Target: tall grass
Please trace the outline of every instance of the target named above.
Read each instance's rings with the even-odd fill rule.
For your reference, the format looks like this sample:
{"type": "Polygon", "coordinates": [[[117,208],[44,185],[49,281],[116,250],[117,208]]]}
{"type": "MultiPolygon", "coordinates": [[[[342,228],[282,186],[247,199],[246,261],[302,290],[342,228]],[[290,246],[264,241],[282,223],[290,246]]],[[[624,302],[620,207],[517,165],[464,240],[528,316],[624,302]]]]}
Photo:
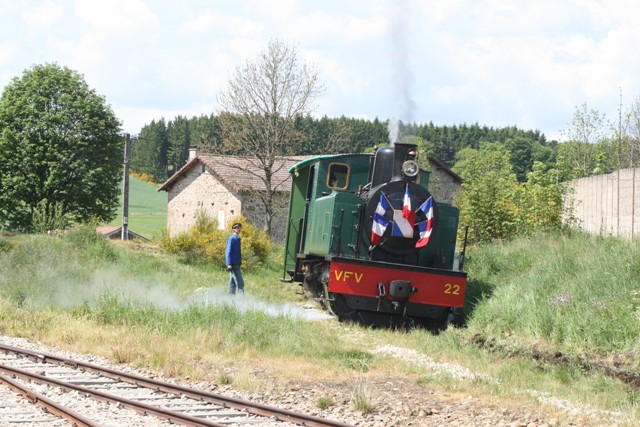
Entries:
{"type": "Polygon", "coordinates": [[[0,301],[1,305],[0,332],[8,332],[50,340],[57,344],[90,342],[116,361],[135,361],[170,368],[183,375],[190,365],[184,361],[221,358],[236,361],[251,357],[315,364],[319,367],[360,371],[370,363],[370,354],[355,349],[353,344],[332,332],[333,323],[307,322],[291,309],[293,305],[282,300],[295,300],[294,285],[279,283],[280,269],[270,265],[246,273],[246,296],[230,297],[226,295],[227,272],[216,266],[189,266],[179,263],[176,258],[153,252],[134,252],[114,245],[91,229],[87,228],[73,231],[60,237],[27,236],[11,239],[11,248],[0,253],[0,301]]]}
{"type": "Polygon", "coordinates": [[[500,340],[505,337],[547,342],[565,351],[579,352],[585,349],[603,354],[615,351],[640,351],[640,243],[611,238],[596,237],[578,233],[564,234],[539,234],[507,243],[489,245],[470,251],[467,265],[470,277],[467,313],[469,332],[500,340]]]}

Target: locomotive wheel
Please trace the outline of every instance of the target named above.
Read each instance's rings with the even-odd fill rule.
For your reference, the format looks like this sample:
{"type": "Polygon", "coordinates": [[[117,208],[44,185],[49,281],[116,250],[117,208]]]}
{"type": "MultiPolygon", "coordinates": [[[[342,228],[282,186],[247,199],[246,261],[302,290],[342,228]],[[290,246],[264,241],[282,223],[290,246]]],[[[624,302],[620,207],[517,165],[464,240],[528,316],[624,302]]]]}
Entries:
{"type": "Polygon", "coordinates": [[[431,332],[435,334],[439,334],[448,328],[453,318],[453,313],[451,309],[446,309],[439,317],[435,318],[426,318],[416,319],[416,323],[417,322],[422,325],[431,332]]]}
{"type": "Polygon", "coordinates": [[[350,309],[348,306],[343,295],[339,294],[329,293],[330,303],[330,307],[332,311],[338,318],[339,322],[354,322],[359,320],[357,316],[357,310],[350,309]]]}

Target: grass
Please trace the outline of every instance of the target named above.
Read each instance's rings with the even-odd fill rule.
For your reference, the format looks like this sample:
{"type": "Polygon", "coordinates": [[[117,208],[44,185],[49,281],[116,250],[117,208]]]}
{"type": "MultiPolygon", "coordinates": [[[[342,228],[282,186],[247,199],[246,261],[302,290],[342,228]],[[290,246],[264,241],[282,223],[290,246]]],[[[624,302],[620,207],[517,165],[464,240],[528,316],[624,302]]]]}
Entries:
{"type": "Polygon", "coordinates": [[[604,356],[619,352],[640,352],[640,243],[578,234],[567,235],[541,236],[514,242],[494,245],[471,252],[468,265],[471,280],[470,287],[478,286],[473,292],[468,322],[469,332],[494,340],[502,340],[508,334],[508,341],[541,342],[563,352],[578,355],[586,352],[604,356]]]}
{"type": "MultiPolygon", "coordinates": [[[[580,235],[546,235],[473,249],[468,251],[469,291],[464,328],[452,328],[436,336],[420,329],[407,332],[365,329],[332,321],[308,321],[298,315],[304,311],[287,310],[306,300],[295,292],[299,286],[280,282],[281,251],[274,252],[266,265],[246,272],[247,296],[232,299],[225,295],[228,273],[216,266],[188,266],[150,246],[115,245],[86,228],[60,236],[1,236],[0,259],[0,333],[29,337],[60,347],[102,355],[114,361],[152,367],[163,374],[225,384],[253,391],[263,391],[278,386],[275,377],[299,381],[352,380],[352,405],[363,413],[376,412],[369,378],[400,375],[424,389],[457,392],[483,399],[494,398],[534,407],[544,404],[553,413],[552,398],[560,398],[596,410],[616,411],[629,417],[628,426],[640,420],[640,393],[596,369],[582,370],[580,360],[613,360],[637,369],[638,337],[639,243],[580,235]],[[401,363],[396,358],[372,351],[383,344],[414,350],[419,357],[401,363]],[[479,375],[470,378],[429,367],[434,364],[458,364],[479,375]],[[559,352],[576,360],[562,365],[532,355],[559,352]],[[430,360],[420,364],[420,357],[430,360]]],[[[336,404],[327,396],[315,402],[319,409],[336,404]]]]}
{"type": "MultiPolygon", "coordinates": [[[[167,228],[167,192],[157,192],[158,186],[138,179],[130,175],[129,204],[129,229],[134,232],[150,239],[158,238],[162,235],[162,230],[167,228]]],[[[122,225],[122,212],[123,198],[121,194],[120,203],[117,211],[119,215],[107,225],[122,225]]]]}
{"type": "Polygon", "coordinates": [[[316,406],[320,409],[326,409],[334,405],[335,404],[332,398],[328,396],[320,396],[316,401],[316,406]]]}

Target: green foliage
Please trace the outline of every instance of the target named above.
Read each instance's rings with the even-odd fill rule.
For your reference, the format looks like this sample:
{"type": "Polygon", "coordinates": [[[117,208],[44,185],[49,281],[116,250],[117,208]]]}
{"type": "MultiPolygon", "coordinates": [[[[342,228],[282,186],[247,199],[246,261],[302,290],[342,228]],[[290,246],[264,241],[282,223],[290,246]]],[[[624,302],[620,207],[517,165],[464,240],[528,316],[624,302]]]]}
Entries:
{"type": "Polygon", "coordinates": [[[107,261],[112,261],[118,258],[117,252],[114,247],[104,235],[97,233],[94,226],[88,225],[76,228],[62,235],[62,239],[68,241],[78,250],[84,253],[85,255],[98,260],[107,261]]]}
{"type": "Polygon", "coordinates": [[[9,251],[15,248],[15,244],[10,240],[6,238],[0,236],[0,252],[4,252],[9,251]]]}
{"type": "Polygon", "coordinates": [[[469,284],[470,289],[480,286],[485,290],[482,294],[475,293],[474,309],[468,323],[469,335],[480,334],[487,338],[501,340],[505,337],[517,337],[521,340],[552,343],[556,351],[580,353],[585,349],[604,354],[616,351],[640,351],[640,297],[637,278],[640,271],[640,243],[575,233],[568,234],[555,231],[517,239],[510,242],[471,248],[466,266],[472,279],[469,284]]]}
{"type": "Polygon", "coordinates": [[[469,241],[473,243],[508,238],[514,234],[518,226],[517,222],[515,201],[518,196],[519,188],[515,175],[511,169],[509,154],[496,150],[477,150],[467,148],[461,152],[464,156],[455,168],[465,181],[462,193],[457,202],[461,212],[461,224],[469,226],[469,241]]]}
{"type": "Polygon", "coordinates": [[[373,405],[370,387],[363,381],[358,381],[355,385],[352,394],[352,401],[355,408],[360,411],[364,414],[368,414],[372,413],[374,409],[374,405],[373,405]]]}
{"type": "Polygon", "coordinates": [[[168,143],[167,128],[164,118],[157,121],[154,120],[143,128],[137,138],[132,142],[132,152],[131,169],[137,173],[153,176],[153,182],[163,182],[167,176],[167,157],[168,143]]]}
{"type": "MultiPolygon", "coordinates": [[[[217,221],[201,213],[198,217],[195,225],[187,232],[171,239],[166,233],[161,240],[161,246],[171,253],[178,254],[183,262],[190,264],[212,263],[219,266],[225,266],[225,259],[226,243],[231,233],[226,230],[219,230],[217,221]]],[[[229,225],[240,221],[243,225],[241,234],[242,240],[242,247],[243,267],[252,268],[265,262],[271,251],[271,244],[268,235],[240,216],[229,220],[229,225]]]]}
{"type": "Polygon", "coordinates": [[[326,409],[334,405],[335,404],[333,400],[330,396],[320,396],[316,401],[316,406],[320,409],[326,409]]]}
{"type": "Polygon", "coordinates": [[[558,172],[554,169],[547,170],[545,165],[540,162],[534,162],[532,171],[527,176],[527,182],[523,185],[522,199],[519,205],[523,207],[520,213],[524,227],[519,234],[529,234],[536,233],[540,231],[558,229],[562,227],[562,218],[563,198],[565,191],[564,185],[559,183],[558,172]]]}
{"type": "Polygon", "coordinates": [[[0,228],[20,230],[33,230],[34,211],[45,198],[50,207],[62,203],[63,215],[67,215],[71,220],[81,222],[93,217],[108,220],[113,217],[119,191],[122,156],[122,141],[118,134],[120,123],[103,98],[90,89],[80,74],[67,68],[53,64],[36,65],[25,71],[20,78],[16,77],[5,87],[0,102],[0,195],[0,228]]]}
{"type": "Polygon", "coordinates": [[[38,233],[43,233],[52,230],[62,230],[66,228],[68,222],[67,217],[64,212],[63,204],[62,202],[54,203],[49,203],[47,199],[42,199],[37,205],[33,212],[32,225],[34,231],[38,233]]]}
{"type": "Polygon", "coordinates": [[[554,169],[547,170],[545,165],[540,162],[534,162],[532,172],[528,173],[526,183],[520,184],[513,172],[509,153],[501,151],[498,144],[485,144],[481,150],[466,148],[459,153],[459,160],[454,168],[465,180],[462,191],[458,198],[457,203],[461,211],[461,224],[469,226],[469,242],[478,243],[512,238],[519,235],[526,235],[544,230],[557,229],[562,228],[562,212],[563,186],[558,183],[557,173],[554,169]]]}

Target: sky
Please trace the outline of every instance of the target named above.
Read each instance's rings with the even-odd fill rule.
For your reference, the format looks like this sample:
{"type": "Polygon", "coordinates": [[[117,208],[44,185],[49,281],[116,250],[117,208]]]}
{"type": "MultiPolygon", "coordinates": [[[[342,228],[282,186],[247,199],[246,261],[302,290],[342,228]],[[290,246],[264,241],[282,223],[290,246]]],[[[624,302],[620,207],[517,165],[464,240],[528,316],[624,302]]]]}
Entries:
{"type": "Polygon", "coordinates": [[[478,124],[493,127],[514,126],[542,131],[548,138],[562,140],[578,106],[585,104],[617,123],[620,104],[624,109],[640,96],[640,2],[633,0],[395,0],[21,0],[0,0],[0,89],[35,64],[56,63],[81,73],[91,88],[104,97],[122,123],[122,131],[136,135],[144,125],[160,118],[170,120],[179,115],[190,117],[219,112],[218,98],[237,68],[256,58],[274,38],[298,46],[300,61],[314,65],[326,90],[314,103],[314,116],[391,119],[440,125],[478,124]]]}

